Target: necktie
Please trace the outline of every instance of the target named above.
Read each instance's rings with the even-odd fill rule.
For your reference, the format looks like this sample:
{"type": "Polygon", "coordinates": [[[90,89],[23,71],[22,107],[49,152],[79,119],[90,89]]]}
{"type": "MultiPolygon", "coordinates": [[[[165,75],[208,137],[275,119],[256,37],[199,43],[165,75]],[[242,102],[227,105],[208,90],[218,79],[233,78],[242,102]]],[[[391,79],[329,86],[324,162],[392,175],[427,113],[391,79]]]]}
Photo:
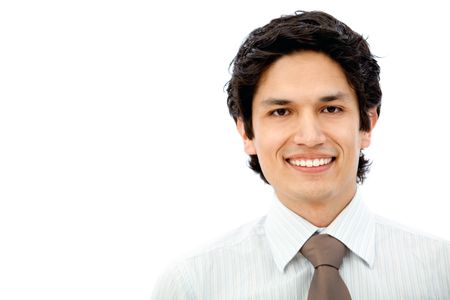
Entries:
{"type": "Polygon", "coordinates": [[[318,234],[309,238],[300,251],[313,265],[315,269],[308,295],[308,300],[327,300],[331,299],[336,300],[351,300],[350,294],[338,271],[347,250],[346,246],[338,240],[327,234],[318,234]]]}

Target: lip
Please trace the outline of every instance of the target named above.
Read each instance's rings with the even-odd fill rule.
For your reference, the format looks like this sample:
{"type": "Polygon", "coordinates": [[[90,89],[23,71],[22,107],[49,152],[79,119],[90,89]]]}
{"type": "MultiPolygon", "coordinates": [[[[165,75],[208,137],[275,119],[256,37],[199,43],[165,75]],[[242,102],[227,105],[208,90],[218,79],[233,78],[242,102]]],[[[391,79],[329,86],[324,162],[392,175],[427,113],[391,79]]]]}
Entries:
{"type": "Polygon", "coordinates": [[[284,158],[287,160],[293,159],[296,160],[301,160],[301,159],[305,160],[312,159],[316,159],[335,158],[335,156],[333,155],[322,153],[312,153],[308,154],[303,154],[291,155],[284,158]]]}
{"type": "Polygon", "coordinates": [[[300,171],[305,173],[309,173],[311,174],[324,172],[328,170],[333,166],[336,159],[336,157],[335,156],[325,155],[301,155],[297,156],[289,156],[291,157],[285,159],[286,164],[291,167],[297,171],[300,171]],[[289,159],[302,160],[320,159],[322,158],[332,158],[331,162],[325,165],[314,167],[315,166],[310,167],[296,166],[289,163],[289,159]]]}

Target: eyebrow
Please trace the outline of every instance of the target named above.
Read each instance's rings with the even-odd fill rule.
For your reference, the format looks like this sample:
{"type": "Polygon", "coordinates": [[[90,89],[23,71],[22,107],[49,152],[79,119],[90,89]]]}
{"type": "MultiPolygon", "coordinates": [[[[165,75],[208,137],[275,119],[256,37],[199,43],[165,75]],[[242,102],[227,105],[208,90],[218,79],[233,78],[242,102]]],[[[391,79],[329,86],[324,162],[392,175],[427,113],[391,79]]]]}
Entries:
{"type": "Polygon", "coordinates": [[[349,99],[349,94],[347,93],[341,92],[337,92],[337,93],[322,97],[319,99],[321,103],[322,102],[328,102],[336,100],[345,100],[349,99]]]}
{"type": "MultiPolygon", "coordinates": [[[[342,92],[338,92],[333,94],[332,94],[319,98],[320,103],[321,102],[330,102],[336,100],[345,100],[349,99],[349,94],[342,92]]],[[[269,98],[263,101],[262,100],[261,105],[266,106],[281,106],[290,104],[295,101],[293,101],[285,99],[269,98]]]]}

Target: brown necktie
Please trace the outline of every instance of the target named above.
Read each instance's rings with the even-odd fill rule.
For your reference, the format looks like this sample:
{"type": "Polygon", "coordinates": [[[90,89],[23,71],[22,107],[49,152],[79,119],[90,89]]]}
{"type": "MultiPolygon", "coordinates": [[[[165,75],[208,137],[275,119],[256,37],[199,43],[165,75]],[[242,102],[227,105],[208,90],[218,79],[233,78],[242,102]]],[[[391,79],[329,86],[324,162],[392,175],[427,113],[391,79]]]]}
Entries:
{"type": "Polygon", "coordinates": [[[338,240],[327,234],[320,234],[318,235],[313,235],[303,246],[300,251],[313,265],[315,269],[308,295],[308,300],[327,300],[331,299],[336,300],[350,300],[351,298],[350,294],[338,271],[347,250],[346,246],[338,240]]]}

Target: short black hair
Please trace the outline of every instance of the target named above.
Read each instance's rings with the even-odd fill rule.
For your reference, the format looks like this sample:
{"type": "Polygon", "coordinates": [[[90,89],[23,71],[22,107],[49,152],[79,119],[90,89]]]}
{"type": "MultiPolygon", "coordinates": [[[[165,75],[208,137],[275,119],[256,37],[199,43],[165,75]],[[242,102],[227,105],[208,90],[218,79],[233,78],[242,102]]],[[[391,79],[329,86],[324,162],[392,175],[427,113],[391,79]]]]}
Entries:
{"type": "MultiPolygon", "coordinates": [[[[252,107],[253,97],[262,74],[279,58],[303,50],[310,50],[324,53],[341,66],[350,85],[355,91],[358,101],[361,131],[370,131],[371,125],[368,110],[375,107],[379,116],[380,112],[382,92],[380,86],[380,68],[375,58],[371,53],[366,39],[342,22],[327,13],[319,11],[298,11],[294,14],[283,16],[273,20],[266,25],[251,32],[241,46],[237,54],[231,63],[232,69],[232,75],[227,85],[227,102],[230,113],[234,120],[242,119],[246,135],[251,140],[254,136],[252,122],[252,107]]],[[[370,166],[370,161],[361,153],[359,160],[357,175],[357,183],[363,183],[370,166]]],[[[260,174],[261,178],[268,183],[261,169],[257,155],[250,155],[249,165],[251,169],[260,174]]]]}

